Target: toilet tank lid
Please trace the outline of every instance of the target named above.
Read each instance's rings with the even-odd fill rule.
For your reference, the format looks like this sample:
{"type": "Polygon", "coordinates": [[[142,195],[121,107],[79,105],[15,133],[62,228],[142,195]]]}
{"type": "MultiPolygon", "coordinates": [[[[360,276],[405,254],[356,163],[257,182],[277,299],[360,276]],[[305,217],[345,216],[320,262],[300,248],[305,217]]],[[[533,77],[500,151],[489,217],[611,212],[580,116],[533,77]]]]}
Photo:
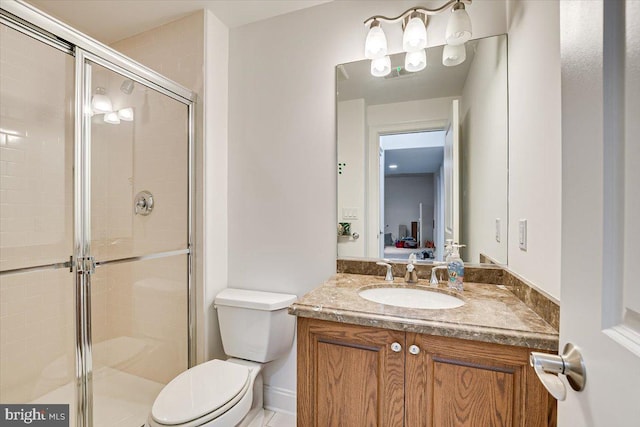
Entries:
{"type": "Polygon", "coordinates": [[[240,289],[227,288],[217,294],[214,303],[217,306],[224,306],[246,308],[267,311],[273,311],[285,308],[297,300],[297,296],[295,295],[240,289]]]}

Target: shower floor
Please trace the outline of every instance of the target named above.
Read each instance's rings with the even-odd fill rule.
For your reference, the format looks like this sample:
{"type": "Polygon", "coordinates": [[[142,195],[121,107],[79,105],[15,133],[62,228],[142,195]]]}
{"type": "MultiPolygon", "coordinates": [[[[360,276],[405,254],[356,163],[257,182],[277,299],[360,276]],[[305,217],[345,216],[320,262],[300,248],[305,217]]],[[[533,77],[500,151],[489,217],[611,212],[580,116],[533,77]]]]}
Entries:
{"type": "MultiPolygon", "coordinates": [[[[139,427],[145,423],[153,402],[163,387],[163,384],[129,374],[119,370],[107,367],[102,367],[94,371],[93,390],[93,403],[94,407],[93,422],[93,427],[139,427]]],[[[30,403],[52,403],[71,402],[70,409],[71,419],[75,419],[75,392],[74,383],[69,383],[42,396],[30,403]]]]}

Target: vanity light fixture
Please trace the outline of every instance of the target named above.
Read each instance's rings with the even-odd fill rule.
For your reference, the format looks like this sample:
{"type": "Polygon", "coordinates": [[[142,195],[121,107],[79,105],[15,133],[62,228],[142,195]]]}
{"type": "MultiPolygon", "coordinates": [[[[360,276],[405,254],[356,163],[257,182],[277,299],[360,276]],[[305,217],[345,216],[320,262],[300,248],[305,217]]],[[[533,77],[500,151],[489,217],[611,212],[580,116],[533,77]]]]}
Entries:
{"type": "Polygon", "coordinates": [[[414,10],[408,17],[408,20],[404,28],[403,37],[403,50],[408,53],[420,51],[425,49],[427,45],[426,18],[426,14],[414,10]]]}
{"type": "Polygon", "coordinates": [[[465,44],[471,37],[471,22],[464,3],[471,4],[472,0],[451,0],[436,9],[430,9],[418,6],[409,9],[396,17],[388,17],[380,15],[374,15],[363,22],[369,29],[365,43],[365,57],[372,60],[371,69],[371,74],[377,77],[383,77],[391,72],[390,61],[388,54],[387,39],[381,26],[381,20],[390,23],[402,21],[403,33],[403,49],[406,53],[405,60],[405,70],[412,72],[416,72],[425,68],[427,64],[425,49],[427,45],[427,17],[451,9],[451,15],[447,24],[445,36],[447,44],[443,53],[443,65],[452,66],[462,63],[466,58],[465,44]]]}
{"type": "Polygon", "coordinates": [[[471,38],[471,23],[470,18],[465,9],[464,3],[457,1],[453,6],[451,14],[446,29],[445,37],[447,44],[455,46],[463,44],[471,38]]]}
{"type": "Polygon", "coordinates": [[[365,57],[372,60],[381,58],[387,55],[387,51],[388,49],[386,36],[380,25],[380,22],[374,18],[370,25],[370,29],[367,35],[365,43],[365,57]]]}

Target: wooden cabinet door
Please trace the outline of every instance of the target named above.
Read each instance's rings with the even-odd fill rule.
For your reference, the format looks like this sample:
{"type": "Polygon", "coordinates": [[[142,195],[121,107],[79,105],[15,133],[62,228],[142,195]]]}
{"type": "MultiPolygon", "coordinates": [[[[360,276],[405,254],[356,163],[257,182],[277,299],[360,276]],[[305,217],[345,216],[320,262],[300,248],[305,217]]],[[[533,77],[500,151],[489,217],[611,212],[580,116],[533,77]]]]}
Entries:
{"type": "Polygon", "coordinates": [[[432,427],[486,427],[517,426],[538,427],[555,425],[555,403],[543,387],[528,362],[530,350],[525,348],[407,333],[407,349],[412,345],[417,345],[420,351],[417,355],[406,352],[405,427],[425,426],[432,427]]]}
{"type": "Polygon", "coordinates": [[[404,351],[405,333],[401,332],[304,318],[298,318],[297,371],[297,425],[303,427],[321,426],[326,427],[360,427],[379,426],[398,427],[403,426],[404,406],[404,351]],[[395,341],[402,346],[402,350],[395,352],[390,348],[395,341]]]}

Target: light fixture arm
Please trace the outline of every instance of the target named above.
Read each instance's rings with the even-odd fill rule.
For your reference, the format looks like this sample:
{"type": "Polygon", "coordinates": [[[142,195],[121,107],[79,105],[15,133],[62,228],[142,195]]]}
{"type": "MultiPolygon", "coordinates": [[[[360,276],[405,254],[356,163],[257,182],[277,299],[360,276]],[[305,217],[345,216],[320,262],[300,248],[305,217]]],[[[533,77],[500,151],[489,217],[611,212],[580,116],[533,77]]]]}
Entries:
{"type": "Polygon", "coordinates": [[[388,17],[381,15],[376,15],[369,18],[364,21],[365,26],[366,25],[373,22],[379,21],[383,21],[391,23],[396,22],[405,18],[411,14],[415,12],[421,13],[425,15],[435,15],[445,10],[455,3],[464,3],[471,4],[473,0],[449,0],[448,2],[439,7],[435,9],[430,9],[418,6],[410,8],[405,11],[397,17],[388,17]]]}

